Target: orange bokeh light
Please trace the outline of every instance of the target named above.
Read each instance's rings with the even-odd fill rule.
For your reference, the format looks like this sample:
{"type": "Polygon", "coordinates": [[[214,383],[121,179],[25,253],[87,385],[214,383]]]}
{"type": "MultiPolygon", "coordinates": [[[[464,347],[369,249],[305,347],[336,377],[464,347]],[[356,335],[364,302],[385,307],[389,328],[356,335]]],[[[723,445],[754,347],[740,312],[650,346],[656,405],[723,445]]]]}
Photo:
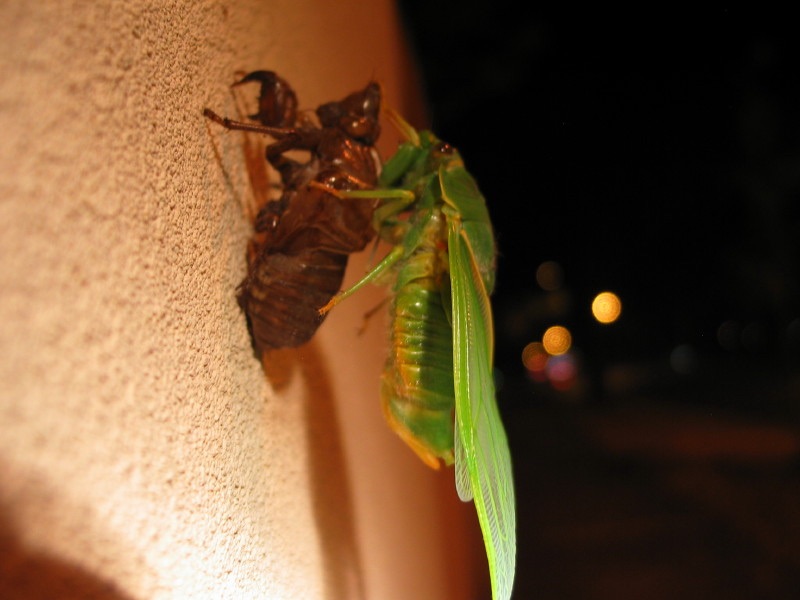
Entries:
{"type": "Polygon", "coordinates": [[[542,342],[545,350],[550,354],[555,356],[566,353],[571,348],[572,338],[570,332],[565,327],[556,325],[547,329],[543,335],[542,342]]]}
{"type": "Polygon", "coordinates": [[[606,291],[598,294],[593,300],[591,308],[594,317],[599,323],[608,324],[617,320],[621,313],[621,302],[618,296],[612,292],[606,291]]]}

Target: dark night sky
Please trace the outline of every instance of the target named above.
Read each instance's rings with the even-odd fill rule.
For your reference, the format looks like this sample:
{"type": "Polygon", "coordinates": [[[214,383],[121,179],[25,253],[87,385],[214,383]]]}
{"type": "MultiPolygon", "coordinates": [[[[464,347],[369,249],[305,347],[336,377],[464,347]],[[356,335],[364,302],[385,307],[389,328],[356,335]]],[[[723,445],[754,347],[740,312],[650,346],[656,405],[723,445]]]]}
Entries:
{"type": "Polygon", "coordinates": [[[407,1],[400,3],[424,79],[432,126],[438,135],[458,147],[487,197],[496,228],[501,255],[495,304],[498,326],[498,362],[517,360],[525,335],[532,338],[552,319],[534,307],[542,294],[534,279],[535,268],[546,259],[562,265],[571,308],[557,317],[574,330],[576,345],[606,361],[665,354],[678,344],[689,343],[701,351],[720,352],[716,330],[725,320],[757,324],[759,353],[785,354],[790,323],[799,317],[798,266],[800,227],[800,74],[797,35],[777,33],[772,24],[750,14],[724,10],[683,15],[617,14],[520,11],[516,2],[500,1],[463,3],[407,1]],[[613,333],[598,331],[587,310],[594,293],[611,288],[621,296],[625,312],[613,333]]]}

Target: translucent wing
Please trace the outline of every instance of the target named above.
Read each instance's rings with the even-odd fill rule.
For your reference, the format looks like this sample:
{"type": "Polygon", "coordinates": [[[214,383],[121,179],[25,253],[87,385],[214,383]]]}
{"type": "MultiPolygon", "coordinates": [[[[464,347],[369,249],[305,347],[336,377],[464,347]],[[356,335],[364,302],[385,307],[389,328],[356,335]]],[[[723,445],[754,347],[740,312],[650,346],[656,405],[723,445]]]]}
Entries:
{"type": "Polygon", "coordinates": [[[473,498],[472,484],[470,478],[468,464],[465,454],[464,447],[461,442],[460,429],[456,418],[454,430],[454,449],[455,471],[455,478],[456,488],[459,498],[464,502],[470,502],[473,498]]]}
{"type": "Polygon", "coordinates": [[[456,483],[461,499],[473,496],[487,552],[494,600],[506,600],[510,597],[515,571],[516,539],[515,502],[509,448],[495,399],[492,371],[493,349],[493,327],[489,300],[469,243],[458,218],[450,218],[448,244],[453,314],[454,374],[456,405],[456,437],[455,443],[456,483]]]}

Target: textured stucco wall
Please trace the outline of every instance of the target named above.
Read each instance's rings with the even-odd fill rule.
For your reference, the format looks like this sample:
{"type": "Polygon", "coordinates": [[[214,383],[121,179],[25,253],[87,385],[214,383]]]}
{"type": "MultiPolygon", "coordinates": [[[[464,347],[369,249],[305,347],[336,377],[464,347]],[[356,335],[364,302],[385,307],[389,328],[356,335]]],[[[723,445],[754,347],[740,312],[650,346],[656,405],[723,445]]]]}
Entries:
{"type": "MultiPolygon", "coordinates": [[[[251,353],[245,323],[235,302],[234,289],[242,277],[249,226],[242,209],[250,199],[239,135],[211,127],[199,116],[204,105],[232,115],[234,106],[227,88],[237,69],[272,68],[291,80],[305,108],[343,95],[379,78],[392,105],[413,114],[416,94],[391,2],[242,1],[238,2],[26,2],[15,0],[0,3],[0,563],[0,597],[192,598],[465,598],[468,585],[454,583],[454,572],[479,572],[485,565],[470,565],[461,523],[475,518],[453,498],[452,475],[429,472],[382,424],[377,395],[386,335],[382,319],[374,318],[364,336],[355,335],[363,313],[383,297],[378,289],[362,293],[335,311],[308,347],[268,357],[269,380],[251,353]]],[[[351,261],[350,282],[364,269],[366,257],[351,261]]]]}

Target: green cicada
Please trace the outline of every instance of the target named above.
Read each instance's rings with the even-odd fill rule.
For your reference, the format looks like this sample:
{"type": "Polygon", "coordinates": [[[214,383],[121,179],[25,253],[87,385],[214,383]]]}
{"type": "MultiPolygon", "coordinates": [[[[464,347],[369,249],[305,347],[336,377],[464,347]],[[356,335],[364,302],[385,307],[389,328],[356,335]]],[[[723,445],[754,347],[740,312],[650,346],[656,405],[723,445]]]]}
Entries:
{"type": "Polygon", "coordinates": [[[381,393],[384,414],[391,428],[432,468],[455,463],[455,485],[462,501],[474,500],[487,552],[494,600],[509,599],[515,573],[516,533],[515,501],[509,447],[496,402],[492,371],[494,336],[489,296],[494,286],[496,250],[492,228],[484,198],[456,150],[427,131],[418,132],[395,114],[389,114],[408,139],[384,165],[377,190],[341,192],[342,197],[381,199],[375,214],[375,227],[382,239],[394,245],[389,254],[354,286],[334,297],[320,312],[324,313],[368,282],[390,282],[394,293],[391,310],[391,349],[382,378],[381,393]]]}

